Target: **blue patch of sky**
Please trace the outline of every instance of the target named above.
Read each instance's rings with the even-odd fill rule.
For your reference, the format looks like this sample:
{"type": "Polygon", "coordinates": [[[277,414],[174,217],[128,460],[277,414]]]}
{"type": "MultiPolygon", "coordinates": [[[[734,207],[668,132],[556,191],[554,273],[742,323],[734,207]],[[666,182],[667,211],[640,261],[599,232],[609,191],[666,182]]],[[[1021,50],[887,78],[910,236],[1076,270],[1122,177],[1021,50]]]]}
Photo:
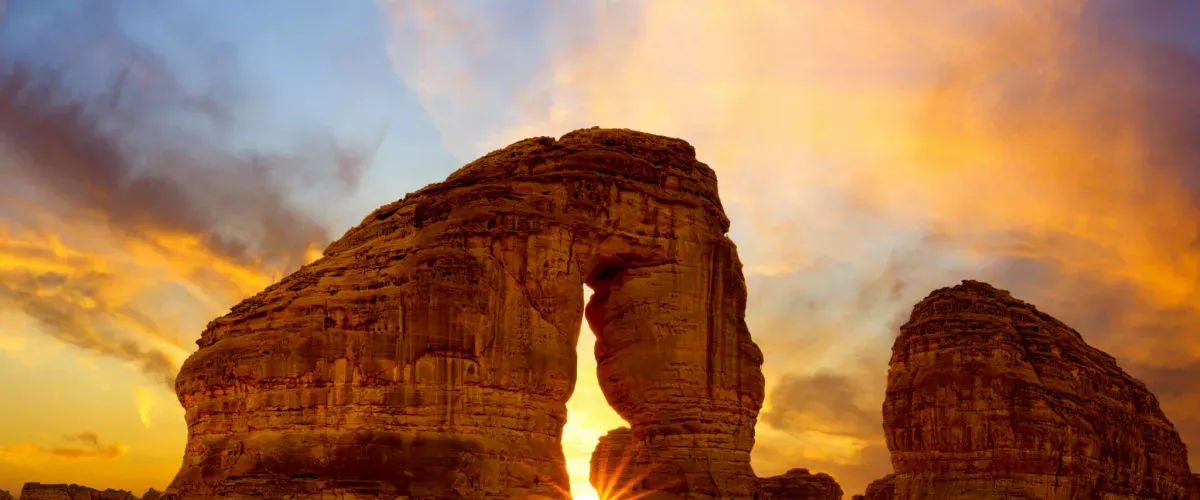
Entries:
{"type": "MultiPolygon", "coordinates": [[[[333,141],[350,150],[379,147],[355,197],[320,196],[321,186],[298,190],[297,198],[333,227],[345,227],[356,222],[369,210],[439,178],[457,166],[457,161],[445,150],[417,98],[393,73],[387,57],[387,24],[374,1],[263,0],[254,2],[209,2],[187,0],[169,3],[114,0],[100,4],[76,0],[49,2],[12,0],[0,25],[0,59],[61,71],[71,92],[86,96],[109,90],[116,74],[131,57],[151,57],[189,92],[219,91],[221,101],[232,105],[234,116],[231,129],[212,131],[228,152],[289,153],[312,141],[333,141]]],[[[205,133],[195,113],[171,114],[158,112],[174,121],[160,125],[194,133],[205,133]]]]}

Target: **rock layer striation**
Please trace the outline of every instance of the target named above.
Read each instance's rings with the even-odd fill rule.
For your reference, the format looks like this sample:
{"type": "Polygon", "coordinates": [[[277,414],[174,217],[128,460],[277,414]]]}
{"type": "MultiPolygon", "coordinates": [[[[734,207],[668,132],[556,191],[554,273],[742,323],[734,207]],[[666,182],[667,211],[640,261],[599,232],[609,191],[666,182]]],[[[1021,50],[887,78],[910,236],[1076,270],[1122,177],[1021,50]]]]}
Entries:
{"type": "Polygon", "coordinates": [[[1184,444],[1146,386],[1123,371],[1112,356],[1088,345],[1079,333],[1054,318],[986,283],[965,280],[961,285],[937,290],[917,304],[894,344],[883,411],[885,433],[896,475],[873,484],[868,499],[1026,498],[1035,499],[1186,499],[1193,481],[1184,444]]]}
{"type": "Polygon", "coordinates": [[[762,353],[751,339],[744,321],[746,290],[735,246],[725,235],[730,226],[718,198],[716,177],[685,141],[624,130],[587,129],[561,137],[524,140],[468,164],[446,179],[376,210],[324,251],[323,256],[209,323],[176,380],[176,392],[186,411],[189,436],[181,469],[166,492],[169,497],[198,498],[339,496],[343,498],[564,498],[569,487],[559,440],[576,376],[576,342],[584,316],[597,336],[598,379],[610,405],[631,424],[629,437],[656,466],[639,472],[661,498],[751,498],[758,485],[749,464],[756,417],[763,399],[762,353]],[[596,292],[585,307],[581,291],[586,284],[596,292]]]}

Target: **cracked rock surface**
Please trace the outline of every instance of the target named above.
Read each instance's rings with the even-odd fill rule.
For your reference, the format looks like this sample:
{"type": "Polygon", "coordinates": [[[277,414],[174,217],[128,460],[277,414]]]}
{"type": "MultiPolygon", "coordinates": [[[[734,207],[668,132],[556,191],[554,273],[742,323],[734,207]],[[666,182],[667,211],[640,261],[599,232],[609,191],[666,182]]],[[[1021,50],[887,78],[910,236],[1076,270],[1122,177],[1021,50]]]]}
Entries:
{"type": "Polygon", "coordinates": [[[1006,292],[981,282],[965,281],[959,286],[939,289],[917,304],[894,344],[883,411],[885,434],[896,474],[872,484],[866,499],[1026,498],[1031,499],[1183,499],[1195,493],[1185,445],[1146,386],[1123,371],[1113,357],[1087,344],[1077,331],[1006,292]]]}
{"type": "Polygon", "coordinates": [[[685,141],[625,130],[586,129],[555,138],[528,139],[482,157],[437,183],[376,210],[324,251],[324,256],[234,307],[230,313],[209,323],[176,380],[176,392],[186,411],[189,436],[182,465],[165,498],[565,498],[569,488],[560,439],[576,377],[576,344],[584,316],[597,334],[598,379],[609,403],[631,426],[629,436],[655,464],[654,470],[638,471],[659,498],[752,498],[758,485],[749,464],[756,418],[763,400],[762,355],[744,324],[746,290],[735,246],[725,235],[730,226],[718,198],[715,174],[685,141]],[[596,291],[585,307],[581,291],[586,284],[596,291]]]}

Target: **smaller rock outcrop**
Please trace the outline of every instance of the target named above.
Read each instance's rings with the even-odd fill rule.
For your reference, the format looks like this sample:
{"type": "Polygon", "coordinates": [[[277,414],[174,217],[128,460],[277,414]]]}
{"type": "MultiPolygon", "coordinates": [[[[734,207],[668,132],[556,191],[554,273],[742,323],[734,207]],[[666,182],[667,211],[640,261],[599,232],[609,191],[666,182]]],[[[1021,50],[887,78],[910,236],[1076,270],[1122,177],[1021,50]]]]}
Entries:
{"type": "Polygon", "coordinates": [[[852,498],[855,500],[893,500],[895,497],[895,474],[890,474],[870,483],[867,488],[864,495],[857,495],[852,498]]]}
{"type": "Polygon", "coordinates": [[[0,490],[0,500],[15,500],[15,498],[6,490],[0,490]]]}
{"type": "Polygon", "coordinates": [[[21,492],[21,500],[138,500],[138,497],[129,491],[108,489],[102,491],[75,484],[54,484],[26,483],[21,492]]]}
{"type": "MultiPolygon", "coordinates": [[[[633,498],[653,490],[655,463],[650,454],[634,436],[630,429],[622,427],[613,430],[601,437],[591,457],[589,481],[602,498],[633,498]]],[[[842,500],[843,490],[833,477],[824,473],[812,474],[807,469],[795,468],[781,475],[758,479],[758,492],[754,498],[764,500],[842,500]]]]}
{"type": "Polygon", "coordinates": [[[162,497],[162,493],[151,487],[147,492],[142,495],[141,500],[158,500],[162,497]]]}
{"type": "Polygon", "coordinates": [[[798,468],[789,470],[784,474],[760,479],[759,483],[763,499],[768,500],[841,500],[843,496],[843,490],[833,477],[825,473],[812,474],[806,469],[798,468]]]}
{"type": "Polygon", "coordinates": [[[865,499],[1029,498],[1059,500],[1104,498],[1182,500],[1190,496],[1195,480],[1189,469],[1186,447],[1148,388],[1119,367],[1115,358],[1087,344],[1079,332],[1011,294],[981,282],[968,280],[957,286],[936,290],[914,307],[910,320],[902,326],[892,350],[883,415],[885,434],[896,474],[872,483],[865,499]]]}
{"type": "Polygon", "coordinates": [[[640,483],[644,477],[640,477],[633,471],[644,469],[644,453],[640,452],[640,448],[633,445],[633,437],[631,429],[624,427],[611,430],[600,438],[590,460],[589,482],[602,498],[615,498],[643,490],[640,483]]]}

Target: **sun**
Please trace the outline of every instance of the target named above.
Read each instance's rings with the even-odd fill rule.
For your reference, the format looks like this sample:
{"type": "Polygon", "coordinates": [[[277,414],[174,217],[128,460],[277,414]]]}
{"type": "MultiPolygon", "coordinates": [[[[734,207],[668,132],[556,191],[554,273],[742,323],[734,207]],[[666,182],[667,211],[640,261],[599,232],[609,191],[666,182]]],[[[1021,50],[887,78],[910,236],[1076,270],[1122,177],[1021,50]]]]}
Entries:
{"type": "Polygon", "coordinates": [[[599,495],[594,489],[587,488],[575,493],[572,497],[573,500],[602,500],[599,495]]]}

